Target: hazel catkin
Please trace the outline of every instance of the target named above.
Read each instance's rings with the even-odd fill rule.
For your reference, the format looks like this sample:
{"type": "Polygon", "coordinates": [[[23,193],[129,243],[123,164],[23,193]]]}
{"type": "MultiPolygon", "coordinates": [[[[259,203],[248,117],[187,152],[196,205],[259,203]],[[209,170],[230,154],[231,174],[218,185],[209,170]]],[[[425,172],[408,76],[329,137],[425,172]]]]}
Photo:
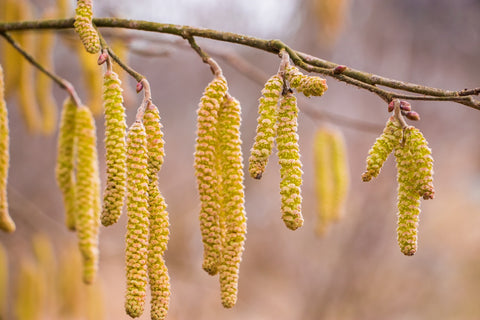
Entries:
{"type": "Polygon", "coordinates": [[[276,142],[277,145],[281,180],[280,184],[281,204],[282,218],[286,226],[291,230],[295,230],[303,225],[303,218],[301,212],[301,205],[302,199],[301,195],[302,173],[302,165],[300,159],[297,129],[297,123],[298,109],[295,96],[290,91],[281,98],[278,114],[278,124],[276,142]]]}
{"type": "Polygon", "coordinates": [[[0,229],[6,232],[11,232],[15,231],[15,224],[9,214],[7,196],[7,186],[9,162],[10,153],[9,152],[9,134],[8,113],[4,93],[4,80],[2,67],[0,64],[0,229]]]}
{"type": "Polygon", "coordinates": [[[103,207],[101,217],[101,221],[104,226],[108,226],[117,222],[121,214],[123,206],[125,194],[126,172],[126,130],[125,109],[123,103],[122,90],[120,80],[115,72],[109,70],[105,73],[104,80],[104,95],[105,133],[106,163],[107,171],[106,186],[103,197],[103,207]]]}
{"type": "Polygon", "coordinates": [[[271,77],[266,83],[262,91],[262,96],[259,101],[258,110],[259,116],[257,120],[258,125],[257,125],[255,141],[251,150],[251,154],[249,158],[249,171],[251,176],[256,179],[260,179],[264,171],[272,151],[277,129],[277,122],[278,102],[283,89],[283,80],[278,74],[271,77]]]}
{"type": "Polygon", "coordinates": [[[63,195],[63,201],[65,209],[65,222],[68,229],[75,230],[75,183],[76,185],[74,169],[75,161],[74,157],[75,129],[75,118],[77,110],[77,107],[69,96],[63,104],[59,129],[57,149],[56,178],[57,183],[63,195]]]}
{"type": "Polygon", "coordinates": [[[147,143],[145,129],[141,121],[136,121],[130,128],[127,137],[127,156],[126,160],[127,170],[127,195],[126,199],[128,216],[126,238],[126,268],[127,288],[125,306],[126,313],[132,317],[138,317],[143,314],[146,294],[147,278],[148,242],[149,227],[148,208],[148,166],[147,143]]]}
{"type": "Polygon", "coordinates": [[[220,201],[218,173],[217,144],[218,135],[217,131],[218,117],[219,110],[227,89],[227,84],[226,79],[222,76],[218,76],[208,84],[200,101],[197,113],[197,137],[194,158],[195,171],[201,204],[200,215],[200,226],[204,248],[204,254],[203,269],[211,275],[215,275],[218,271],[218,266],[221,247],[221,235],[219,221],[219,205],[220,201]]]}
{"type": "Polygon", "coordinates": [[[220,108],[218,124],[219,142],[220,147],[219,151],[221,167],[222,195],[221,221],[222,235],[222,246],[219,273],[222,305],[226,308],[230,308],[235,305],[237,298],[239,271],[241,259],[244,249],[244,245],[246,234],[246,218],[244,205],[243,164],[240,135],[240,126],[241,118],[239,101],[227,94],[220,108]]]}
{"type": "Polygon", "coordinates": [[[74,30],[79,36],[87,52],[93,54],[97,53],[100,49],[100,44],[99,37],[92,23],[93,11],[93,0],[77,0],[77,6],[75,11],[75,15],[74,30]]]}
{"type": "Polygon", "coordinates": [[[377,177],[381,169],[389,154],[399,145],[401,141],[403,136],[403,132],[401,127],[397,120],[392,115],[388,120],[381,136],[377,138],[374,144],[369,151],[369,155],[366,162],[367,162],[366,171],[362,175],[362,180],[366,182],[371,180],[372,178],[377,177]]]}
{"type": "Polygon", "coordinates": [[[84,268],[83,273],[83,279],[85,283],[91,283],[94,281],[98,267],[98,200],[99,193],[98,168],[98,160],[96,146],[96,131],[93,117],[89,108],[85,106],[81,106],[77,109],[75,120],[76,160],[76,183],[75,192],[76,227],[80,251],[82,255],[84,268]]]}
{"type": "Polygon", "coordinates": [[[328,88],[326,80],[322,78],[317,76],[313,76],[305,75],[299,71],[297,67],[290,65],[286,71],[286,77],[288,80],[291,87],[296,89],[298,92],[302,92],[306,97],[315,96],[322,96],[328,88]]]}

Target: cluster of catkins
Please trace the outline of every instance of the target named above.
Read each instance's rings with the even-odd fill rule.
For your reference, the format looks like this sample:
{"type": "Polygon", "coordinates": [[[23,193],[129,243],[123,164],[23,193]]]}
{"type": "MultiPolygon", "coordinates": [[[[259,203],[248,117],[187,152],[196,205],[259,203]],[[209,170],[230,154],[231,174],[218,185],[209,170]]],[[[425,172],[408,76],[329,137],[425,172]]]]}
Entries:
{"type": "MultiPolygon", "coordinates": [[[[417,238],[420,209],[420,199],[433,199],[434,195],[433,178],[433,160],[430,149],[426,140],[420,131],[415,127],[402,125],[400,119],[400,110],[395,115],[389,118],[382,134],[371,148],[367,160],[367,167],[362,176],[363,181],[369,181],[378,175],[389,154],[393,152],[396,159],[398,190],[398,217],[397,240],[402,253],[409,256],[415,254],[417,247],[417,238]]],[[[398,102],[398,108],[409,108],[406,102],[398,102]]],[[[388,108],[393,111],[393,106],[388,108]]],[[[409,110],[405,112],[414,112],[409,110]]]]}
{"type": "Polygon", "coordinates": [[[322,235],[325,233],[326,229],[330,223],[336,221],[341,217],[347,194],[349,182],[349,178],[346,149],[344,138],[342,134],[337,130],[327,127],[323,127],[317,130],[314,139],[314,151],[315,181],[316,197],[318,202],[316,230],[317,234],[322,235]]]}
{"type": "Polygon", "coordinates": [[[251,176],[256,179],[261,178],[273,149],[274,141],[277,147],[281,178],[280,186],[282,218],[286,226],[290,229],[295,230],[303,225],[303,218],[301,212],[301,203],[302,165],[300,159],[297,129],[298,108],[296,99],[290,87],[307,96],[321,96],[328,89],[325,79],[315,76],[304,75],[294,66],[288,65],[285,69],[270,78],[264,86],[258,108],[259,114],[255,140],[249,160],[249,171],[251,176]]]}

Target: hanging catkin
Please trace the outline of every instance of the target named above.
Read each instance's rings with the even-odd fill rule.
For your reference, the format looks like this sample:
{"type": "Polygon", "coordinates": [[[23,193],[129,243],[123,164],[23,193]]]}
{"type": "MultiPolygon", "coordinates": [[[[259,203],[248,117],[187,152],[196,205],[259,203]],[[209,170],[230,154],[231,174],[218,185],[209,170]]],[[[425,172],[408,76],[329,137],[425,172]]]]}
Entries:
{"type": "Polygon", "coordinates": [[[302,92],[306,97],[315,96],[319,96],[323,95],[328,88],[326,80],[322,78],[317,76],[313,76],[305,75],[298,70],[295,66],[289,66],[286,71],[286,77],[291,87],[296,89],[298,92],[302,92]]]}
{"type": "Polygon", "coordinates": [[[297,129],[297,123],[298,109],[295,96],[291,92],[287,92],[281,99],[278,114],[278,124],[276,142],[277,145],[281,179],[280,186],[282,218],[286,226],[291,230],[295,230],[303,225],[303,218],[301,212],[301,205],[302,199],[301,195],[302,173],[302,165],[300,159],[297,129]]]}
{"type": "Polygon", "coordinates": [[[75,137],[77,150],[76,155],[76,192],[75,196],[76,224],[75,222],[78,238],[80,251],[82,255],[84,268],[83,273],[83,279],[85,283],[92,283],[95,278],[98,266],[98,227],[96,201],[95,197],[98,196],[98,163],[96,147],[96,137],[95,124],[90,109],[85,106],[80,106],[77,110],[75,118],[75,137]]]}
{"type": "Polygon", "coordinates": [[[217,142],[218,136],[217,132],[218,116],[219,109],[227,90],[227,84],[226,80],[222,75],[209,82],[201,99],[197,113],[197,134],[195,156],[194,164],[201,204],[200,215],[200,226],[204,248],[204,254],[203,269],[211,275],[215,275],[218,271],[218,265],[220,256],[221,244],[221,234],[219,222],[219,205],[220,201],[217,150],[218,147],[217,142]]]}
{"type": "Polygon", "coordinates": [[[75,122],[75,118],[77,110],[77,107],[69,96],[64,102],[62,111],[58,137],[57,153],[56,176],[57,183],[63,195],[63,199],[65,210],[65,222],[68,229],[75,230],[75,217],[76,213],[75,206],[75,179],[74,168],[75,162],[74,158],[75,122]]]}
{"type": "Polygon", "coordinates": [[[163,256],[166,249],[169,236],[169,223],[165,200],[159,190],[158,183],[158,173],[163,163],[164,155],[164,145],[163,134],[161,130],[162,126],[160,122],[160,117],[158,109],[153,103],[148,102],[143,119],[147,138],[148,167],[149,177],[149,187],[148,191],[149,195],[148,205],[149,215],[149,236],[148,259],[148,273],[151,292],[151,319],[158,320],[165,319],[168,311],[170,296],[170,285],[168,271],[163,256]]]}
{"type": "Polygon", "coordinates": [[[414,171],[414,178],[416,182],[416,187],[421,197],[426,200],[434,198],[433,173],[433,159],[431,155],[431,150],[428,146],[428,143],[421,132],[416,127],[409,130],[410,135],[408,141],[412,155],[415,160],[414,166],[417,168],[414,171]]]}
{"type": "Polygon", "coordinates": [[[104,102],[102,98],[104,93],[102,90],[105,80],[102,74],[101,68],[99,68],[96,57],[91,55],[85,51],[82,45],[75,43],[74,49],[75,49],[79,59],[82,80],[84,86],[87,90],[88,103],[87,104],[95,116],[102,114],[102,107],[104,102]]]}
{"type": "Polygon", "coordinates": [[[241,118],[239,101],[227,94],[219,112],[218,128],[219,142],[219,154],[221,166],[222,190],[222,208],[221,215],[222,239],[223,240],[219,270],[222,303],[224,307],[230,308],[235,305],[237,298],[239,271],[241,259],[244,249],[244,245],[246,233],[246,218],[244,206],[243,161],[240,136],[240,126],[241,118]]]}
{"type": "Polygon", "coordinates": [[[249,171],[251,176],[256,179],[260,179],[264,171],[272,151],[277,129],[277,107],[279,99],[283,89],[283,79],[278,75],[273,75],[267,82],[262,91],[262,96],[259,101],[258,111],[259,115],[257,121],[258,125],[257,125],[255,141],[251,150],[251,154],[249,160],[249,171]]]}
{"type": "Polygon", "coordinates": [[[106,186],[103,197],[103,207],[101,219],[103,225],[108,226],[117,222],[121,214],[125,195],[126,171],[126,139],[126,132],[125,109],[123,105],[123,101],[121,84],[116,73],[110,70],[105,73],[104,80],[104,95],[105,131],[105,140],[107,176],[106,186]]]}
{"type": "Polygon", "coordinates": [[[7,185],[9,162],[9,132],[8,115],[6,103],[4,95],[4,80],[2,67],[0,64],[0,229],[7,232],[11,232],[15,231],[15,224],[9,214],[7,196],[7,185]]]}
{"type": "Polygon", "coordinates": [[[127,288],[125,305],[126,313],[132,317],[138,317],[143,314],[146,294],[147,278],[148,242],[149,227],[148,198],[148,165],[147,140],[144,126],[141,121],[136,121],[130,128],[127,137],[127,156],[126,160],[127,170],[127,195],[126,199],[128,216],[126,238],[126,268],[127,288]]]}
{"type": "Polygon", "coordinates": [[[79,36],[87,52],[92,54],[97,53],[100,49],[100,44],[99,37],[92,23],[93,11],[92,7],[93,5],[93,0],[77,0],[77,6],[75,12],[75,18],[74,27],[75,31],[79,36]]]}
{"type": "Polygon", "coordinates": [[[377,138],[375,143],[369,151],[369,155],[367,158],[367,164],[366,171],[362,175],[363,182],[369,181],[373,178],[378,176],[382,167],[388,156],[393,150],[397,146],[399,145],[401,141],[403,136],[403,132],[401,127],[397,120],[392,116],[388,120],[381,136],[377,138]]]}

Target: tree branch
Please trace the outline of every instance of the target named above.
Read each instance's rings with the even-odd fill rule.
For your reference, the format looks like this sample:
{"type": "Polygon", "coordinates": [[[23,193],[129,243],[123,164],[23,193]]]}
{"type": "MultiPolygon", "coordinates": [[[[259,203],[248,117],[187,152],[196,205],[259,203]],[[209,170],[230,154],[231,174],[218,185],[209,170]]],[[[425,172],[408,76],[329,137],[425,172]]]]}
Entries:
{"type": "MultiPolygon", "coordinates": [[[[369,91],[377,95],[385,101],[388,102],[395,98],[415,100],[436,101],[452,101],[480,110],[480,101],[472,97],[480,94],[480,88],[466,89],[458,91],[446,90],[391,79],[350,68],[336,69],[339,65],[292,49],[279,40],[266,40],[229,32],[223,32],[209,29],[170,24],[165,24],[146,21],[114,18],[96,18],[92,20],[96,27],[122,28],[171,34],[186,38],[199,37],[239,44],[255,48],[272,53],[278,54],[282,48],[287,51],[295,64],[306,71],[318,73],[334,78],[340,81],[369,91]],[[388,91],[377,86],[382,86],[414,94],[410,95],[388,91]]],[[[0,23],[0,32],[39,29],[64,29],[73,28],[74,18],[69,19],[46,20],[0,23]]]]}

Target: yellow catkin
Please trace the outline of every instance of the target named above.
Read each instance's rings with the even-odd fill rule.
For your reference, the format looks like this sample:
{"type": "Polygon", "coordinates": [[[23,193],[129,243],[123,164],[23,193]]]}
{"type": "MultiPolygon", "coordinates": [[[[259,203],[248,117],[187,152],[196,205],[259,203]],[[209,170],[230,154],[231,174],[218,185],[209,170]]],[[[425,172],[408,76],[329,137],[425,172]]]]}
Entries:
{"type": "Polygon", "coordinates": [[[415,160],[416,169],[414,173],[414,178],[416,182],[418,192],[421,197],[426,200],[434,198],[433,173],[433,159],[431,155],[431,150],[428,146],[428,143],[421,132],[417,128],[413,128],[410,130],[410,134],[408,141],[412,155],[415,160]]]}
{"type": "Polygon", "coordinates": [[[71,1],[67,0],[56,0],[57,16],[59,18],[67,18],[71,16],[71,12],[72,10],[71,5],[71,1]]]}
{"type": "Polygon", "coordinates": [[[282,219],[287,227],[292,230],[295,230],[303,225],[303,218],[301,212],[301,205],[302,199],[301,195],[302,173],[302,165],[300,159],[297,129],[297,123],[298,109],[295,96],[290,91],[281,98],[278,114],[278,124],[276,142],[277,145],[281,179],[280,186],[282,219]]]}
{"type": "Polygon", "coordinates": [[[101,70],[97,63],[97,57],[91,55],[86,52],[81,45],[76,45],[75,48],[79,59],[83,82],[84,86],[87,91],[88,102],[87,104],[95,116],[102,114],[103,98],[103,89],[102,91],[104,81],[101,70]]]}
{"type": "MultiPolygon", "coordinates": [[[[57,119],[57,109],[56,102],[53,95],[52,80],[42,72],[37,71],[35,74],[35,95],[41,115],[41,132],[48,135],[53,133],[56,127],[57,119]]],[[[44,67],[49,70],[51,70],[53,66],[52,57],[53,59],[54,39],[54,34],[49,31],[42,31],[36,38],[35,46],[37,61],[44,67]]],[[[49,13],[44,16],[44,18],[53,18],[53,13],[49,13]]]]}
{"type": "Polygon", "coordinates": [[[332,44],[338,37],[341,33],[348,13],[349,5],[350,0],[311,0],[310,3],[311,3],[313,12],[316,17],[316,21],[319,27],[319,35],[318,39],[325,45],[332,44]]]}
{"type": "Polygon", "coordinates": [[[0,319],[7,319],[7,309],[8,303],[7,299],[9,296],[7,295],[8,289],[9,272],[8,263],[8,257],[7,252],[4,246],[0,242],[0,319]]]}
{"type": "Polygon", "coordinates": [[[81,257],[78,251],[75,247],[69,245],[64,248],[60,257],[57,277],[58,293],[59,300],[58,304],[59,312],[59,319],[81,319],[84,313],[85,307],[85,297],[84,290],[86,286],[82,283],[81,257]]]}
{"type": "Polygon", "coordinates": [[[75,200],[76,212],[76,227],[80,251],[82,254],[84,270],[83,271],[83,279],[85,283],[92,283],[95,278],[98,266],[98,221],[95,220],[98,215],[97,200],[94,198],[99,195],[98,188],[98,161],[96,147],[96,137],[95,124],[89,108],[85,106],[80,106],[77,111],[75,121],[75,137],[77,149],[76,160],[76,196],[75,200]]]}
{"type": "Polygon", "coordinates": [[[401,126],[396,119],[392,115],[388,120],[381,136],[377,138],[373,146],[369,151],[369,155],[366,161],[367,162],[366,171],[362,175],[362,180],[366,182],[371,180],[372,178],[377,177],[381,169],[389,154],[400,144],[403,137],[403,132],[401,126]]]}
{"type": "Polygon", "coordinates": [[[126,171],[126,132],[125,109],[123,103],[122,90],[120,81],[116,73],[109,70],[104,77],[104,102],[105,124],[105,140],[106,156],[107,178],[103,199],[103,209],[101,219],[103,225],[108,226],[117,222],[121,214],[125,195],[126,171]]]}
{"type": "Polygon", "coordinates": [[[62,111],[58,137],[57,153],[56,176],[57,183],[63,195],[65,211],[65,222],[68,229],[75,230],[75,187],[76,183],[75,181],[74,166],[75,162],[74,158],[75,126],[75,118],[77,111],[77,107],[69,96],[64,102],[62,111]]]}
{"type": "Polygon", "coordinates": [[[99,37],[92,23],[93,11],[93,0],[77,0],[77,6],[75,12],[75,18],[74,27],[75,31],[79,36],[87,52],[93,54],[97,53],[100,49],[100,44],[99,37]]]}
{"type": "Polygon", "coordinates": [[[14,309],[15,319],[23,320],[36,319],[40,319],[42,315],[41,313],[42,309],[43,298],[42,294],[44,293],[44,283],[42,283],[42,278],[39,273],[39,270],[35,264],[29,261],[23,260],[20,263],[19,271],[17,277],[15,294],[14,309]]]}
{"type": "Polygon", "coordinates": [[[343,210],[349,183],[349,179],[346,150],[344,138],[339,131],[326,128],[320,128],[315,135],[314,152],[315,178],[316,192],[318,205],[317,222],[316,230],[319,235],[323,235],[329,223],[339,219],[343,210]]]}
{"type": "Polygon", "coordinates": [[[219,222],[219,205],[220,201],[217,150],[217,142],[218,136],[217,132],[218,114],[219,110],[227,89],[227,83],[225,77],[221,76],[215,78],[206,88],[204,93],[201,99],[197,113],[197,134],[194,164],[201,204],[200,217],[200,226],[204,248],[204,254],[203,269],[211,275],[215,275],[218,271],[218,265],[220,256],[221,244],[221,234],[219,222]]]}
{"type": "Polygon", "coordinates": [[[8,113],[6,103],[4,96],[4,82],[2,66],[0,64],[0,229],[7,232],[11,232],[15,231],[15,224],[9,214],[7,196],[7,186],[9,162],[9,134],[8,113]]]}
{"type": "MultiPolygon", "coordinates": [[[[5,85],[6,95],[10,97],[13,93],[17,93],[20,76],[18,67],[24,59],[13,46],[4,42],[2,44],[2,61],[4,64],[5,76],[5,85]]],[[[19,21],[23,19],[20,18],[19,7],[20,3],[16,0],[2,0],[0,3],[1,6],[0,10],[1,20],[5,22],[19,21]]]]}
{"type": "Polygon", "coordinates": [[[315,96],[319,96],[323,95],[328,88],[326,80],[322,78],[317,76],[313,76],[305,75],[298,70],[295,66],[289,66],[286,71],[286,77],[289,82],[291,87],[296,89],[298,92],[302,92],[306,97],[315,96]]]}
{"type": "Polygon", "coordinates": [[[221,228],[222,226],[222,247],[219,274],[221,293],[221,298],[223,306],[227,308],[233,307],[237,300],[238,284],[240,263],[244,249],[244,245],[246,233],[246,217],[244,205],[243,162],[240,134],[241,112],[239,101],[227,94],[219,112],[218,130],[220,147],[219,152],[221,167],[222,195],[221,228]]]}
{"type": "Polygon", "coordinates": [[[51,241],[46,234],[35,234],[32,238],[32,242],[33,250],[39,272],[43,279],[45,286],[45,291],[43,295],[43,303],[42,312],[45,317],[49,318],[54,318],[55,313],[58,300],[56,293],[53,289],[54,286],[57,282],[57,263],[54,249],[51,241]]]}
{"type": "Polygon", "coordinates": [[[158,108],[152,103],[148,103],[143,119],[147,138],[148,167],[149,177],[149,187],[148,191],[149,195],[148,203],[149,217],[149,236],[148,259],[148,272],[151,294],[151,319],[158,320],[165,319],[167,315],[170,298],[170,285],[168,271],[163,256],[166,249],[169,238],[169,220],[165,201],[159,190],[158,183],[158,174],[164,161],[164,143],[161,123],[158,108]]]}
{"type": "Polygon", "coordinates": [[[126,313],[132,317],[138,317],[143,314],[146,294],[147,278],[148,242],[149,227],[148,198],[148,167],[147,140],[144,126],[140,121],[136,121],[129,130],[127,137],[127,157],[126,161],[127,165],[127,215],[128,217],[126,239],[126,268],[127,288],[125,305],[126,313]]]}
{"type": "Polygon", "coordinates": [[[256,179],[260,179],[261,178],[273,149],[273,144],[276,136],[277,112],[278,103],[283,87],[283,79],[278,75],[274,75],[266,83],[262,91],[262,96],[259,101],[258,111],[259,115],[257,121],[258,125],[257,125],[255,141],[251,150],[251,154],[249,158],[249,171],[251,176],[256,179]]]}

